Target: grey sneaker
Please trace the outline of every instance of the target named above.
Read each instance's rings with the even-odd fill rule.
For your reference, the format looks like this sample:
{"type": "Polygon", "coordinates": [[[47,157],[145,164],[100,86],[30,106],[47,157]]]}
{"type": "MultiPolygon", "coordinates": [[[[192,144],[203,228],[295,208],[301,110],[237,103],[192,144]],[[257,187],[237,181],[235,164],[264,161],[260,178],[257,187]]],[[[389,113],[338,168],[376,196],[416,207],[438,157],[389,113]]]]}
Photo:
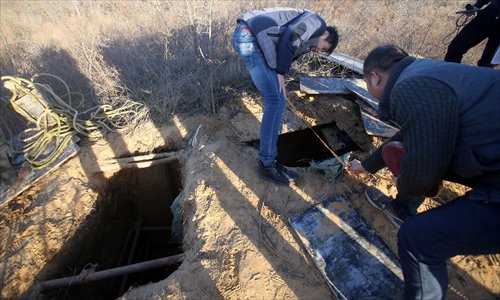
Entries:
{"type": "Polygon", "coordinates": [[[398,228],[402,225],[404,221],[400,216],[393,204],[393,198],[386,195],[376,188],[372,187],[367,187],[365,191],[366,197],[370,204],[384,213],[388,218],[390,222],[398,228]]]}
{"type": "Polygon", "coordinates": [[[260,161],[259,166],[257,172],[258,176],[263,179],[271,181],[277,184],[284,185],[288,185],[297,181],[298,179],[298,174],[288,169],[280,164],[276,160],[271,167],[264,167],[260,161]]]}

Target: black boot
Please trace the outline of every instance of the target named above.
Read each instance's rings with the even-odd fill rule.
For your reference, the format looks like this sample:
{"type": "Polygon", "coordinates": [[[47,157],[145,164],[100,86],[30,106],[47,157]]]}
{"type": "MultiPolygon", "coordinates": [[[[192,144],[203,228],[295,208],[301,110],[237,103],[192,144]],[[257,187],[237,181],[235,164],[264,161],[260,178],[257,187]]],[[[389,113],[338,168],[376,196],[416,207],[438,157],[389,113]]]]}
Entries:
{"type": "Polygon", "coordinates": [[[287,169],[276,161],[272,165],[268,167],[264,167],[260,161],[257,173],[260,178],[271,181],[277,184],[284,185],[288,185],[297,181],[299,177],[297,173],[287,169]]]}

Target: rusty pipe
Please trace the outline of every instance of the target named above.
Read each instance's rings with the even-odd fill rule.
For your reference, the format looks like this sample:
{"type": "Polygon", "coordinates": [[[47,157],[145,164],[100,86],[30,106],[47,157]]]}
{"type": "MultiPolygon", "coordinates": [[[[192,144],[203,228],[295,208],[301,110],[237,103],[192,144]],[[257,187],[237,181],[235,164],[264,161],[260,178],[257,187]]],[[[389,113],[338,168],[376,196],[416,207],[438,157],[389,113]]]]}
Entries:
{"type": "Polygon", "coordinates": [[[40,282],[39,287],[43,290],[53,289],[66,286],[84,284],[90,282],[101,280],[126,274],[138,272],[161,267],[174,264],[184,259],[184,253],[152,260],[138,263],[120,267],[99,271],[83,276],[79,275],[40,282]]]}

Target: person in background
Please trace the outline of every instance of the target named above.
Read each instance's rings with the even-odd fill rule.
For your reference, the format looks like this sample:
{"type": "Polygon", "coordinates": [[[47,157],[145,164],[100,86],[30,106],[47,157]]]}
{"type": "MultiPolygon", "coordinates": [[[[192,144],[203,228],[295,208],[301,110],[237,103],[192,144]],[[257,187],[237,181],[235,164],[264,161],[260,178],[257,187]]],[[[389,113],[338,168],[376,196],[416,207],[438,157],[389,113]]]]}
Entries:
{"type": "Polygon", "coordinates": [[[500,45],[499,45],[496,50],[495,54],[492,59],[491,64],[495,66],[493,67],[496,67],[500,65],[500,45]]]}
{"type": "Polygon", "coordinates": [[[289,72],[292,62],[300,56],[311,51],[330,54],[338,44],[339,37],[335,27],[327,26],[324,20],[317,14],[307,9],[281,8],[267,8],[244,13],[237,18],[237,25],[233,35],[233,47],[243,61],[249,73],[254,84],[263,98],[264,110],[260,128],[259,164],[257,172],[258,176],[277,184],[288,185],[298,180],[298,174],[282,166],[277,160],[277,142],[282,123],[282,114],[285,108],[286,102],[285,74],[289,72]]]}
{"type": "Polygon", "coordinates": [[[444,60],[448,62],[455,62],[460,63],[464,55],[468,50],[477,45],[484,40],[488,39],[480,59],[477,63],[478,66],[489,67],[493,67],[491,61],[500,42],[500,0],[478,0],[474,5],[466,4],[466,11],[472,11],[465,14],[472,14],[479,9],[488,3],[491,3],[477,12],[477,16],[468,23],[463,28],[451,42],[448,47],[444,60]]]}
{"type": "Polygon", "coordinates": [[[424,59],[416,59],[397,46],[385,45],[372,49],[364,62],[364,77],[369,93],[379,100],[379,114],[381,119],[393,121],[400,126],[399,132],[362,162],[353,159],[347,167],[352,173],[367,172],[374,173],[387,165],[382,154],[386,147],[396,141],[401,142],[404,153],[399,164],[400,168],[396,183],[398,193],[395,199],[384,194],[376,188],[368,187],[365,192],[368,201],[375,207],[384,212],[391,222],[398,227],[398,250],[404,277],[405,299],[445,299],[448,283],[446,259],[458,255],[474,255],[500,253],[500,117],[500,74],[497,70],[424,59]],[[427,193],[439,184],[442,179],[467,185],[472,188],[468,193],[438,207],[417,214],[417,209],[427,193]]]}

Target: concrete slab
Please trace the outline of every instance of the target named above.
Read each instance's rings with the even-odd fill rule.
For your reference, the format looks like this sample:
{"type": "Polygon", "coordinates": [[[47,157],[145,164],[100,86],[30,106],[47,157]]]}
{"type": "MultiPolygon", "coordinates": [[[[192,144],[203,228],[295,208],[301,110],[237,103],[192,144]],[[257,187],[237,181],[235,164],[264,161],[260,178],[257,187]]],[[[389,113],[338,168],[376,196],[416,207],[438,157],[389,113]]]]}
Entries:
{"type": "Polygon", "coordinates": [[[341,78],[332,78],[310,77],[300,77],[300,91],[307,94],[352,94],[351,90],[347,89],[346,86],[345,79],[341,78]]]}
{"type": "Polygon", "coordinates": [[[347,81],[346,84],[346,88],[350,90],[353,93],[360,97],[363,102],[364,102],[377,112],[378,109],[378,103],[379,101],[375,98],[363,87],[356,83],[351,81],[347,81]]]}
{"type": "Polygon", "coordinates": [[[330,55],[321,54],[320,52],[320,56],[324,58],[337,63],[349,69],[350,69],[358,74],[363,75],[363,61],[349,56],[345,54],[338,52],[333,51],[330,55]]]}
{"type": "Polygon", "coordinates": [[[403,278],[398,259],[357,212],[344,195],[337,195],[331,198],[289,218],[290,223],[333,291],[339,299],[403,299],[403,278]]]}
{"type": "Polygon", "coordinates": [[[398,130],[397,128],[389,124],[382,121],[366,112],[362,109],[360,109],[362,119],[365,130],[367,134],[372,135],[384,137],[392,137],[398,130]]]}

